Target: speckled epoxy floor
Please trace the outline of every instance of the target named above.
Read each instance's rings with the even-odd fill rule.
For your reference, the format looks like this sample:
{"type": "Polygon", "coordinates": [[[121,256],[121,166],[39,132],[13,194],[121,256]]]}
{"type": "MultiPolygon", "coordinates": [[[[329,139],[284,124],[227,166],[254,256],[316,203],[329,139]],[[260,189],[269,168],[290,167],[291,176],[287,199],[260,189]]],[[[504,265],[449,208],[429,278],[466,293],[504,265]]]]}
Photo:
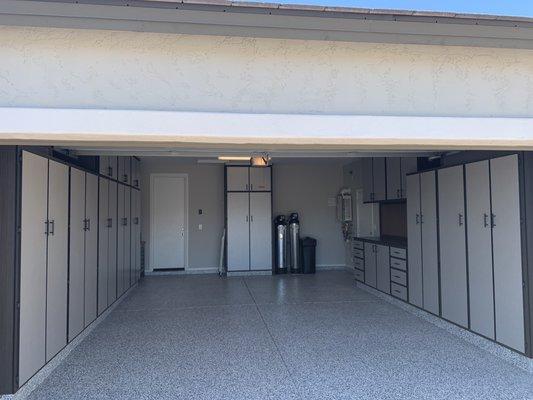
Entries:
{"type": "Polygon", "coordinates": [[[267,276],[220,278],[212,275],[148,277],[101,323],[31,395],[33,399],[332,399],[533,399],[533,376],[433,325],[356,287],[351,274],[343,271],[329,271],[310,276],[267,276]]]}

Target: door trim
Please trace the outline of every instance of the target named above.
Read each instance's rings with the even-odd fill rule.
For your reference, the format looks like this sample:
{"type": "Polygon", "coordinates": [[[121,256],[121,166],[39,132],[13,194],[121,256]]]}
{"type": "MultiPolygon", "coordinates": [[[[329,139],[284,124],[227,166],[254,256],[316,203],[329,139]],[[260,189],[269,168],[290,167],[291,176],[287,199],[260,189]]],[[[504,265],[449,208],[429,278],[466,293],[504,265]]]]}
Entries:
{"type": "Polygon", "coordinates": [[[154,222],[153,218],[154,212],[154,203],[155,187],[154,189],[155,178],[162,177],[168,177],[183,178],[185,187],[184,216],[185,221],[184,244],[184,268],[186,271],[189,267],[189,226],[189,217],[188,213],[189,209],[189,197],[188,174],[184,173],[150,173],[150,230],[149,263],[149,272],[153,271],[154,237],[154,222]]]}

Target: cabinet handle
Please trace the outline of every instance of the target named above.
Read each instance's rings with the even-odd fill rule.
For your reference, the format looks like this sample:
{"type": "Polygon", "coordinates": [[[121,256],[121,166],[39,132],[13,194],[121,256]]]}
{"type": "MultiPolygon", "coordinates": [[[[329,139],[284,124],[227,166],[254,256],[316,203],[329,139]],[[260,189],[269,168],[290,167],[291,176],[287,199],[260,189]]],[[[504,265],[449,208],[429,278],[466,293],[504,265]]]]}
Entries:
{"type": "Polygon", "coordinates": [[[45,230],[44,234],[47,235],[49,235],[49,221],[47,220],[45,221],[44,222],[45,226],[45,230]]]}
{"type": "Polygon", "coordinates": [[[249,222],[249,217],[250,216],[246,215],[245,220],[247,222],[249,222]]]}
{"type": "Polygon", "coordinates": [[[250,191],[253,191],[253,184],[250,184],[250,191]]]}
{"type": "Polygon", "coordinates": [[[420,214],[420,223],[423,224],[424,222],[423,218],[423,214],[420,214]]]}
{"type": "Polygon", "coordinates": [[[491,214],[491,226],[493,229],[496,225],[496,222],[495,221],[496,215],[492,213],[491,214]]]}
{"type": "Polygon", "coordinates": [[[49,224],[49,225],[51,228],[49,232],[50,235],[53,236],[54,236],[55,232],[55,220],[51,220],[49,224]]]}
{"type": "Polygon", "coordinates": [[[111,228],[112,226],[112,218],[108,218],[107,221],[107,228],[111,228]]]}
{"type": "Polygon", "coordinates": [[[113,169],[110,165],[108,168],[108,176],[112,176],[113,174],[113,169]]]}
{"type": "Polygon", "coordinates": [[[249,186],[248,182],[245,186],[245,190],[248,191],[249,190],[249,186]]]}
{"type": "Polygon", "coordinates": [[[250,218],[250,222],[253,222],[253,215],[251,215],[250,218]]]}
{"type": "Polygon", "coordinates": [[[418,225],[420,222],[420,216],[417,212],[416,217],[416,224],[418,225]]]}
{"type": "Polygon", "coordinates": [[[485,228],[489,226],[488,221],[488,214],[484,213],[483,216],[483,223],[485,228]]]}
{"type": "Polygon", "coordinates": [[[90,231],[90,219],[85,220],[87,221],[87,229],[85,230],[90,231]]]}
{"type": "Polygon", "coordinates": [[[459,213],[458,216],[458,222],[459,226],[462,226],[463,224],[463,217],[462,213],[459,213]]]}
{"type": "Polygon", "coordinates": [[[397,198],[401,198],[400,188],[399,190],[398,188],[396,192],[397,194],[397,198]]]}
{"type": "Polygon", "coordinates": [[[123,177],[123,182],[127,182],[128,179],[127,174],[124,174],[123,177]]]}

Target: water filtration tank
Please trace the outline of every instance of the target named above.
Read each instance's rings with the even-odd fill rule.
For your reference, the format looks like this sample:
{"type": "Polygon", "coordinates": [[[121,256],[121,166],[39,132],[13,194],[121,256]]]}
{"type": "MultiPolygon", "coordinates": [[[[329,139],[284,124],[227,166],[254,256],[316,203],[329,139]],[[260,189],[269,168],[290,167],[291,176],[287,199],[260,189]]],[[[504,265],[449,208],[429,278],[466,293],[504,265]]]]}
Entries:
{"type": "Polygon", "coordinates": [[[290,268],[291,272],[295,273],[300,272],[301,267],[300,256],[300,225],[299,220],[298,213],[292,213],[289,218],[288,224],[289,236],[289,248],[290,268]]]}
{"type": "Polygon", "coordinates": [[[279,274],[286,273],[288,269],[287,262],[287,221],[285,215],[281,215],[276,217],[274,221],[275,241],[275,267],[274,272],[279,274]]]}

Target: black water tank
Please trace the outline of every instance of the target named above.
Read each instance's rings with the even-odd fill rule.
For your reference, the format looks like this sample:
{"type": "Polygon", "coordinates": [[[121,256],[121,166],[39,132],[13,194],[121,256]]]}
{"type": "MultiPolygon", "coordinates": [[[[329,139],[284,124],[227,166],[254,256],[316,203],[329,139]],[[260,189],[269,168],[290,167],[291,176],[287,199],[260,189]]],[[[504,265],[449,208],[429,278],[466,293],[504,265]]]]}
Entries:
{"type": "Polygon", "coordinates": [[[301,240],[301,245],[302,259],[301,263],[302,267],[302,273],[307,274],[316,273],[316,250],[317,240],[310,237],[306,237],[301,240]]]}

